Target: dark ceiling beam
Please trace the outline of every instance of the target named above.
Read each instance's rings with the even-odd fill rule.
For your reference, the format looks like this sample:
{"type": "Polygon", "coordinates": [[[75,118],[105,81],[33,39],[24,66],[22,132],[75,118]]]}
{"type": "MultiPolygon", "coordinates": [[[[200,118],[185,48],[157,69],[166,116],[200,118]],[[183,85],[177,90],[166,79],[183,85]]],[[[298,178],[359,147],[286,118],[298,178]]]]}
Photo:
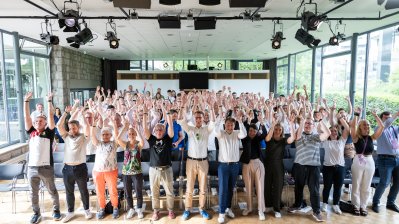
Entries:
{"type": "Polygon", "coordinates": [[[38,8],[48,13],[53,16],[57,16],[57,14],[55,14],[52,12],[44,8],[29,0],[23,0],[26,2],[36,7],[37,8],[38,8]]]}

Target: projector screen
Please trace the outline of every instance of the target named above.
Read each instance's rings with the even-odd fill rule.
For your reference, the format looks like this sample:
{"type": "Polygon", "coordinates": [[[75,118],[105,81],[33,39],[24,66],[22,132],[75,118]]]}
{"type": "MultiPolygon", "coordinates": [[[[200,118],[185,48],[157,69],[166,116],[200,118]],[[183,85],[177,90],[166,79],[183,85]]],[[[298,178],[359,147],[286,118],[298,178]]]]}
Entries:
{"type": "Polygon", "coordinates": [[[208,89],[209,86],[208,81],[208,72],[180,72],[179,75],[179,89],[183,90],[184,89],[208,89]]]}

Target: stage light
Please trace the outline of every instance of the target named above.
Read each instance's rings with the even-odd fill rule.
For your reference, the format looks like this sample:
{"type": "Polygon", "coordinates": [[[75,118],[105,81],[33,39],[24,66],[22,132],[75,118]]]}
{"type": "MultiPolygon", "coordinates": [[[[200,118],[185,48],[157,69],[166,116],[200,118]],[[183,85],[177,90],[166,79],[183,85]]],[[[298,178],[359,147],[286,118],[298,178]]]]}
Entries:
{"type": "Polygon", "coordinates": [[[325,16],[319,15],[319,16],[312,12],[309,11],[303,12],[301,22],[303,28],[308,31],[311,30],[317,30],[321,23],[327,19],[327,17],[325,16]]]}
{"type": "Polygon", "coordinates": [[[338,46],[339,44],[339,42],[337,36],[332,36],[329,40],[329,44],[333,46],[338,46]]]}
{"type": "Polygon", "coordinates": [[[272,39],[271,38],[272,42],[272,48],[274,49],[278,49],[282,46],[281,45],[282,40],[286,39],[283,37],[283,32],[276,32],[272,39]]]}
{"type": "Polygon", "coordinates": [[[311,35],[303,29],[301,28],[299,29],[298,29],[296,33],[295,38],[304,45],[306,45],[310,48],[317,47],[318,45],[321,41],[320,39],[316,39],[311,35]]]}
{"type": "Polygon", "coordinates": [[[66,10],[66,12],[64,13],[60,12],[58,15],[59,21],[58,19],[59,27],[62,28],[66,27],[65,28],[63,31],[64,32],[78,32],[79,30],[79,26],[78,22],[79,16],[79,12],[74,10],[66,10]]]}
{"type": "Polygon", "coordinates": [[[109,45],[111,49],[117,49],[119,46],[119,40],[121,39],[118,39],[115,33],[111,31],[108,31],[106,36],[105,40],[108,40],[109,41],[109,45]]]}
{"type": "Polygon", "coordinates": [[[84,45],[88,42],[93,39],[93,37],[92,33],[90,29],[86,27],[82,31],[75,35],[71,37],[66,38],[68,44],[69,43],[73,43],[69,46],[73,47],[78,48],[81,46],[79,45],[84,45]]]}

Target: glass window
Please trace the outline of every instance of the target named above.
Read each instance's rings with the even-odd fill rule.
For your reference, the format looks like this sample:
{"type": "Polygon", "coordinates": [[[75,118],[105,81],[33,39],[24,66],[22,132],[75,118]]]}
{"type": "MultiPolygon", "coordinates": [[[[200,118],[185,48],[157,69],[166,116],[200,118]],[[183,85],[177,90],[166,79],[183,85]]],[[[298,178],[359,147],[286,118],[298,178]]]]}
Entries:
{"type": "Polygon", "coordinates": [[[226,60],[210,60],[209,63],[209,69],[212,70],[226,70],[227,68],[225,69],[226,64],[226,60]]]}
{"type": "Polygon", "coordinates": [[[296,68],[295,74],[296,72],[295,81],[295,85],[297,85],[299,89],[298,88],[298,92],[300,92],[304,94],[303,87],[305,84],[307,87],[307,92],[310,98],[311,75],[312,71],[312,51],[310,50],[305,52],[297,54],[296,57],[295,70],[296,68]]]}
{"type": "Polygon", "coordinates": [[[22,39],[20,39],[20,45],[22,45],[22,46],[21,50],[38,53],[43,54],[48,54],[48,49],[47,45],[39,44],[28,40],[22,39]]]}
{"type": "Polygon", "coordinates": [[[263,62],[255,62],[257,61],[247,62],[239,61],[239,70],[262,70],[263,68],[263,62]]]}
{"type": "Polygon", "coordinates": [[[154,62],[153,66],[154,64],[153,70],[159,70],[168,71],[172,71],[173,69],[173,61],[154,61],[154,62]]]}
{"type": "Polygon", "coordinates": [[[184,61],[182,60],[177,60],[175,61],[174,62],[174,70],[176,71],[180,71],[185,70],[184,67],[184,61]]]}
{"type": "Polygon", "coordinates": [[[367,101],[367,109],[366,113],[367,119],[371,122],[373,127],[375,124],[375,120],[371,115],[369,111],[374,108],[378,108],[379,111],[383,111],[387,110],[393,112],[398,111],[399,107],[399,33],[396,31],[397,27],[392,27],[385,29],[370,33],[368,70],[367,101]]]}
{"type": "Polygon", "coordinates": [[[294,88],[295,84],[295,65],[296,55],[290,55],[290,72],[289,70],[290,74],[288,75],[290,75],[289,92],[291,94],[294,88]]]}
{"type": "Polygon", "coordinates": [[[323,95],[331,105],[333,100],[336,100],[337,104],[337,108],[348,108],[346,103],[345,98],[349,94],[350,80],[350,69],[351,55],[349,54],[336,57],[327,58],[323,60],[323,72],[322,76],[323,80],[323,95]]]}
{"type": "Polygon", "coordinates": [[[288,57],[283,57],[285,58],[279,58],[277,61],[277,66],[285,65],[288,64],[288,57]]]}
{"type": "Polygon", "coordinates": [[[133,60],[135,61],[130,61],[130,70],[136,70],[134,71],[140,70],[142,69],[141,62],[143,61],[139,60],[133,60]]]}
{"type": "Polygon", "coordinates": [[[276,93],[277,93],[280,95],[286,95],[287,93],[288,70],[288,66],[286,65],[284,66],[279,66],[277,70],[277,89],[276,93]]]}
{"type": "Polygon", "coordinates": [[[5,58],[5,70],[6,68],[5,74],[6,78],[5,82],[6,86],[7,104],[8,120],[9,124],[11,141],[18,140],[19,138],[19,120],[18,115],[17,92],[16,85],[17,83],[15,71],[15,66],[14,47],[13,36],[4,33],[3,35],[5,58]]]}
{"type": "Polygon", "coordinates": [[[366,52],[367,36],[366,34],[358,37],[357,50],[356,69],[355,100],[355,106],[359,106],[363,107],[363,98],[365,79],[364,80],[365,74],[365,62],[366,52]]]}
{"type": "Polygon", "coordinates": [[[322,61],[321,54],[322,50],[321,48],[317,48],[316,51],[316,63],[315,80],[315,84],[314,88],[315,94],[315,100],[320,97],[320,87],[321,69],[321,59],[322,61]]]}
{"type": "MultiPolygon", "coordinates": [[[[6,96],[3,93],[3,81],[2,60],[0,60],[0,85],[2,89],[0,91],[0,146],[8,143],[7,136],[8,135],[7,131],[5,109],[5,103],[6,101],[4,97],[6,96]]],[[[2,58],[2,54],[1,47],[0,45],[0,59],[2,58]]],[[[1,37],[0,40],[1,42],[1,37]]],[[[1,36],[1,32],[0,34],[1,36]]]]}

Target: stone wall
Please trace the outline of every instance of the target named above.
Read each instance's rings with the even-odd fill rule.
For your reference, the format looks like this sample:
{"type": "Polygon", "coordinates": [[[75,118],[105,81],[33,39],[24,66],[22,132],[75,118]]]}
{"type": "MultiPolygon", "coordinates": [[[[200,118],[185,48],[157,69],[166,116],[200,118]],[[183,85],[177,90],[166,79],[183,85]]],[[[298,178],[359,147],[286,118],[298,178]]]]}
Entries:
{"type": "Polygon", "coordinates": [[[61,111],[70,101],[70,89],[79,88],[94,88],[98,85],[100,85],[102,74],[102,59],[60,46],[53,46],[50,58],[51,87],[55,94],[54,99],[54,105],[61,108],[61,111]]]}

